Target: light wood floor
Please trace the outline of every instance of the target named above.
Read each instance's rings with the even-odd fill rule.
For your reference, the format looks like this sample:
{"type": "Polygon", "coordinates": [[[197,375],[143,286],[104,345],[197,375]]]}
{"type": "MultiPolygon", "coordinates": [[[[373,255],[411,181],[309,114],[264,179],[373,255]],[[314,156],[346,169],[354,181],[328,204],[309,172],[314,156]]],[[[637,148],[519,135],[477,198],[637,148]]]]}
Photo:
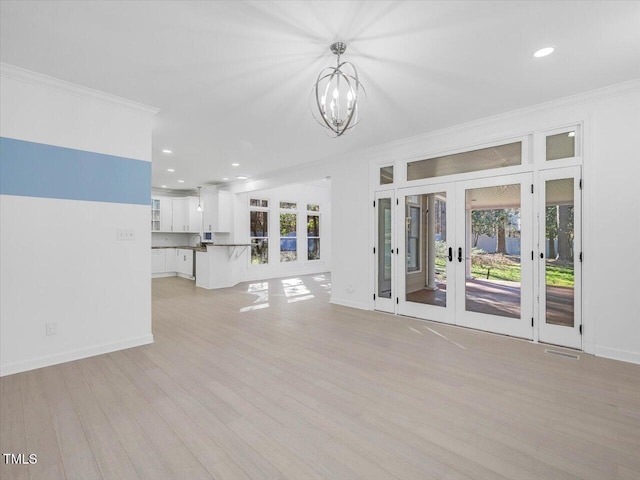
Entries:
{"type": "Polygon", "coordinates": [[[319,275],[242,285],[225,291],[206,291],[179,277],[153,280],[154,344],[1,378],[1,452],[38,454],[36,466],[0,466],[1,479],[284,479],[485,480],[570,479],[640,479],[640,367],[585,355],[578,360],[544,354],[544,346],[470,330],[329,305],[329,275],[319,275]]]}

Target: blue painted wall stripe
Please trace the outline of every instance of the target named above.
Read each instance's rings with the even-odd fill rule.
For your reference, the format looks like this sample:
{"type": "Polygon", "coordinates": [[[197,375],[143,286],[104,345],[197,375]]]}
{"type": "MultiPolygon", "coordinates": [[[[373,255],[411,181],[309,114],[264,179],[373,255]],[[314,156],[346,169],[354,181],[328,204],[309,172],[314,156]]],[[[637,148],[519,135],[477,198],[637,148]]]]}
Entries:
{"type": "Polygon", "coordinates": [[[61,147],[7,138],[0,136],[0,194],[23,196],[132,204],[149,205],[151,197],[151,163],[138,160],[61,147]]]}

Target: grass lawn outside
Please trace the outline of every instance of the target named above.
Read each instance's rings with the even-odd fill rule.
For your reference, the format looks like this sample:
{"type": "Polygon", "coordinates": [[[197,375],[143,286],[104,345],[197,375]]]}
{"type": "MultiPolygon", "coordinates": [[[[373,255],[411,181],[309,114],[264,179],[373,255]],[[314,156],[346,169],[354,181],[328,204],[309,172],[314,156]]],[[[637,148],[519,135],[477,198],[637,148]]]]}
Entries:
{"type": "MultiPolygon", "coordinates": [[[[518,256],[498,254],[478,253],[472,253],[472,269],[471,273],[474,278],[482,279],[508,281],[519,282],[521,279],[521,268],[518,256]]],[[[574,268],[562,262],[552,260],[548,262],[546,269],[546,284],[549,286],[574,287],[574,268]]],[[[436,259],[436,272],[445,272],[447,259],[439,256],[436,259]]]]}

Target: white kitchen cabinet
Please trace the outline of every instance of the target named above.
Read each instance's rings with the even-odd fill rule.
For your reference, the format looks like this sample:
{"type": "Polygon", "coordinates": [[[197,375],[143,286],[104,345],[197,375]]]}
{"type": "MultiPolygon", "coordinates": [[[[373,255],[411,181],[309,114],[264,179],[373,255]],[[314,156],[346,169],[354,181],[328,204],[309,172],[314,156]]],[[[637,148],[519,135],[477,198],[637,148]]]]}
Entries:
{"type": "Polygon", "coordinates": [[[171,231],[176,232],[186,232],[187,221],[188,203],[188,198],[172,198],[172,227],[171,231]]]}
{"type": "Polygon", "coordinates": [[[173,248],[169,249],[162,249],[165,253],[166,264],[165,271],[170,273],[171,272],[177,272],[177,249],[173,248]]]}
{"type": "Polygon", "coordinates": [[[167,271],[166,266],[166,254],[165,249],[152,249],[152,274],[159,273],[164,273],[167,271]]]}
{"type": "Polygon", "coordinates": [[[193,277],[193,258],[194,250],[177,249],[177,268],[176,270],[178,274],[182,274],[189,277],[193,277]]]}
{"type": "Polygon", "coordinates": [[[151,232],[157,232],[161,231],[161,218],[160,203],[160,199],[156,197],[152,197],[151,202],[151,232]]]}
{"type": "Polygon", "coordinates": [[[187,219],[188,217],[187,226],[187,231],[193,233],[200,233],[202,225],[202,212],[199,212],[197,209],[199,201],[197,197],[187,197],[187,219]]]}
{"type": "Polygon", "coordinates": [[[171,231],[178,232],[199,233],[201,229],[202,213],[197,211],[198,201],[198,197],[184,197],[180,198],[172,198],[172,225],[173,227],[171,231]]]}
{"type": "Polygon", "coordinates": [[[168,232],[172,231],[172,199],[168,197],[154,196],[151,203],[151,228],[152,232],[168,232]]]}
{"type": "Polygon", "coordinates": [[[160,203],[160,224],[161,222],[160,231],[163,232],[171,232],[172,230],[173,219],[172,215],[172,199],[168,197],[159,197],[160,203]]]}
{"type": "Polygon", "coordinates": [[[203,199],[204,208],[203,219],[203,231],[207,232],[226,233],[231,231],[231,227],[233,212],[233,193],[221,190],[215,190],[206,192],[203,199]]]}

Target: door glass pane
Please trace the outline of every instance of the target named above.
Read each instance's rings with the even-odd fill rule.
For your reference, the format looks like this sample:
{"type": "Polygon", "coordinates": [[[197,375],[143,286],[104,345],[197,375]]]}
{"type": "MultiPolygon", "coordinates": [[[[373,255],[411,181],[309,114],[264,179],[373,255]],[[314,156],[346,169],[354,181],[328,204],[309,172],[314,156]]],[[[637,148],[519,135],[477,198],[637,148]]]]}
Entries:
{"type": "Polygon", "coordinates": [[[391,198],[382,198],[378,200],[378,237],[377,241],[378,263],[378,280],[377,295],[381,298],[391,298],[391,237],[392,229],[391,198]]]}
{"type": "Polygon", "coordinates": [[[410,302],[442,306],[446,306],[446,271],[448,250],[447,243],[446,206],[446,192],[408,196],[405,200],[405,222],[406,226],[405,237],[407,257],[405,269],[406,301],[410,302]]]}
{"type": "Polygon", "coordinates": [[[520,227],[521,189],[520,184],[512,184],[466,190],[466,237],[465,272],[466,276],[465,299],[465,309],[469,311],[519,319],[521,315],[521,274],[520,227]]]}
{"type": "Polygon", "coordinates": [[[546,208],[546,252],[545,273],[546,295],[546,324],[574,327],[574,251],[573,247],[574,233],[574,178],[567,179],[551,180],[546,182],[545,204],[546,208]]]}

